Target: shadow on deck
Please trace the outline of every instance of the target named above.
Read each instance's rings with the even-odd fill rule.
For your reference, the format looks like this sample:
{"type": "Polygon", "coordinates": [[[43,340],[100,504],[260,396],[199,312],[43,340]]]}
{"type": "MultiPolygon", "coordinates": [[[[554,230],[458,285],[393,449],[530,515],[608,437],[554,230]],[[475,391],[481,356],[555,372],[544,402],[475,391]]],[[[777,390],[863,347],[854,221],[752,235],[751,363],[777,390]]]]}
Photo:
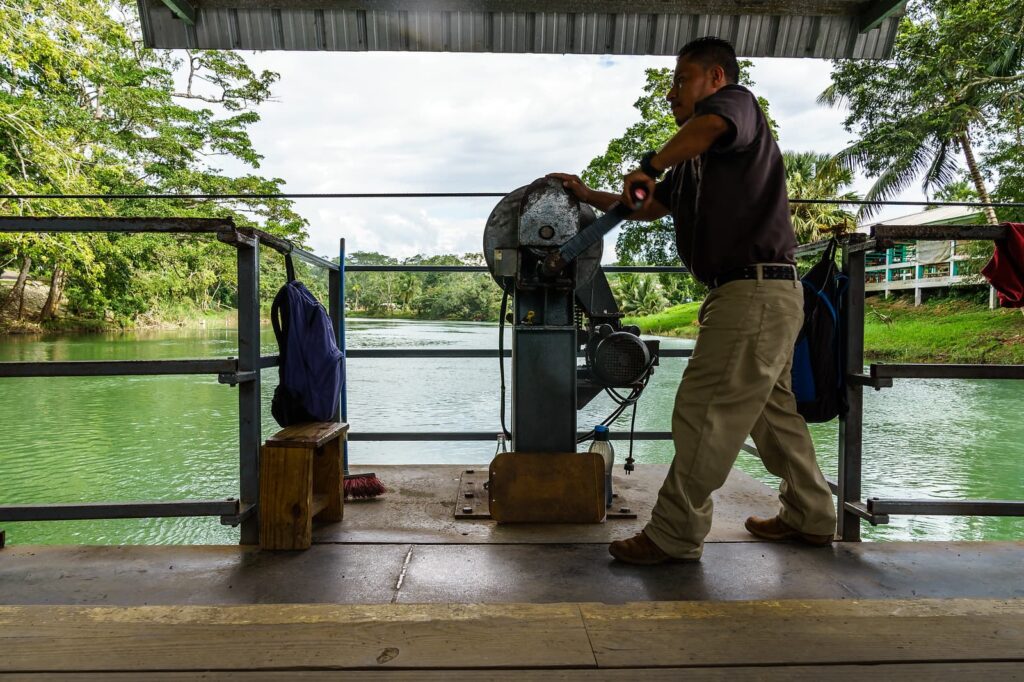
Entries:
{"type": "Polygon", "coordinates": [[[0,672],[96,673],[174,677],[174,671],[261,674],[356,679],[378,674],[397,679],[445,679],[455,670],[489,668],[486,678],[499,679],[517,669],[533,679],[676,679],[684,672],[694,679],[789,679],[875,675],[928,679],[961,676],[1017,679],[1024,667],[1024,543],[915,542],[847,543],[824,549],[754,541],[741,527],[747,514],[773,514],[775,493],[737,470],[717,495],[715,524],[701,563],[639,568],[617,564],[607,555],[607,541],[638,531],[648,516],[666,467],[649,465],[618,481],[618,491],[640,518],[589,526],[498,526],[489,521],[456,521],[452,516],[461,466],[377,467],[376,472],[393,491],[380,500],[346,504],[344,523],[318,528],[310,551],[270,553],[239,546],[18,546],[16,536],[0,556],[0,672]]]}

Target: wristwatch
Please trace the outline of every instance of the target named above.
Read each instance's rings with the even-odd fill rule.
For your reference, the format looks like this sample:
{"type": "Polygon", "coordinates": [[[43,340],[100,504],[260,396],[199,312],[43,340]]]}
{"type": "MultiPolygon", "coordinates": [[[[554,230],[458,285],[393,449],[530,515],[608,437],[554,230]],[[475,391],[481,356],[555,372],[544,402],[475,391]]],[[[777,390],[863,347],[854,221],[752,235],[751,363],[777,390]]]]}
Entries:
{"type": "Polygon", "coordinates": [[[654,180],[658,180],[664,172],[664,170],[659,170],[654,167],[652,163],[652,159],[658,153],[654,151],[649,151],[642,156],[639,165],[639,170],[640,170],[654,180]]]}

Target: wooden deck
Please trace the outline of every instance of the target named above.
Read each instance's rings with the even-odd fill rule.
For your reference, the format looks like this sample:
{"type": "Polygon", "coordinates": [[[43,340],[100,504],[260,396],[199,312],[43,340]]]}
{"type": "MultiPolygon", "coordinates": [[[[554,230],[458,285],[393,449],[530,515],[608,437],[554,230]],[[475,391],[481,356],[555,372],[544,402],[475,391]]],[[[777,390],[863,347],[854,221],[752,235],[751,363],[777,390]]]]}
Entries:
{"type": "Polygon", "coordinates": [[[607,541],[636,532],[648,513],[665,468],[644,467],[619,487],[624,499],[637,507],[641,518],[588,526],[497,526],[489,521],[456,521],[451,517],[460,467],[377,467],[392,492],[379,501],[346,504],[345,522],[317,528],[312,549],[302,552],[268,552],[239,546],[23,546],[13,525],[0,556],[0,681],[53,677],[74,680],[163,679],[436,680],[455,678],[557,680],[694,680],[943,679],[1024,680],[1024,543],[853,543],[820,549],[754,541],[740,526],[747,513],[773,513],[774,493],[737,471],[716,498],[716,522],[702,562],[641,568],[617,564],[606,554],[607,541]]]}
{"type": "Polygon", "coordinates": [[[696,679],[700,680],[862,678],[868,674],[904,679],[1019,679],[1024,672],[1024,603],[1020,600],[946,600],[798,601],[772,602],[663,602],[634,604],[370,605],[355,606],[307,605],[108,607],[0,607],[0,641],[3,671],[75,678],[90,672],[109,678],[112,672],[175,680],[174,673],[292,678],[323,679],[449,679],[457,677],[570,680],[597,679],[696,679]]]}

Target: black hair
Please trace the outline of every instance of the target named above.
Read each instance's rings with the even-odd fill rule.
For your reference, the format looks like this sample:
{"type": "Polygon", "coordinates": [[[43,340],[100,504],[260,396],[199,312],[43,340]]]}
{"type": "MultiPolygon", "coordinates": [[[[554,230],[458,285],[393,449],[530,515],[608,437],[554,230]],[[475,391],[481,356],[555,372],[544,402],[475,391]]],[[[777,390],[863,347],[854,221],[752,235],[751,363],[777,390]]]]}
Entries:
{"type": "Polygon", "coordinates": [[[707,68],[717,65],[723,68],[727,82],[734,84],[738,83],[739,73],[739,68],[734,48],[728,41],[712,36],[707,36],[688,42],[679,52],[677,57],[692,59],[707,68]]]}

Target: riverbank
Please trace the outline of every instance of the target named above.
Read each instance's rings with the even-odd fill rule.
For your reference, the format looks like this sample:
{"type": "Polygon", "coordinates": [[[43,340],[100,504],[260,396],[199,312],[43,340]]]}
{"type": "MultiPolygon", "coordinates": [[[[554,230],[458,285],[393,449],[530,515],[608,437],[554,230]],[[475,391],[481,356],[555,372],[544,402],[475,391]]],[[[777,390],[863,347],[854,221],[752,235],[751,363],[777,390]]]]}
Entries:
{"type": "MultiPolygon", "coordinates": [[[[190,328],[237,327],[237,311],[233,309],[201,310],[191,304],[183,304],[177,307],[153,311],[138,317],[129,323],[112,318],[83,318],[67,314],[62,309],[55,318],[41,322],[40,317],[49,292],[49,283],[29,279],[26,283],[24,298],[19,316],[16,304],[12,302],[0,312],[0,335],[29,334],[82,334],[125,331],[130,330],[152,330],[190,328]]],[[[13,285],[13,280],[4,279],[0,284],[0,302],[2,302],[13,285]]],[[[269,323],[269,309],[264,316],[269,323]]]]}
{"type": "MultiPolygon", "coordinates": [[[[905,301],[886,301],[877,296],[866,301],[865,338],[865,354],[868,359],[885,361],[998,364],[1024,364],[1024,316],[1017,310],[989,310],[986,306],[965,300],[949,299],[931,301],[916,307],[905,301]]],[[[695,339],[698,329],[696,320],[700,304],[696,302],[672,307],[659,314],[625,319],[625,323],[638,325],[644,333],[695,339]]]]}

